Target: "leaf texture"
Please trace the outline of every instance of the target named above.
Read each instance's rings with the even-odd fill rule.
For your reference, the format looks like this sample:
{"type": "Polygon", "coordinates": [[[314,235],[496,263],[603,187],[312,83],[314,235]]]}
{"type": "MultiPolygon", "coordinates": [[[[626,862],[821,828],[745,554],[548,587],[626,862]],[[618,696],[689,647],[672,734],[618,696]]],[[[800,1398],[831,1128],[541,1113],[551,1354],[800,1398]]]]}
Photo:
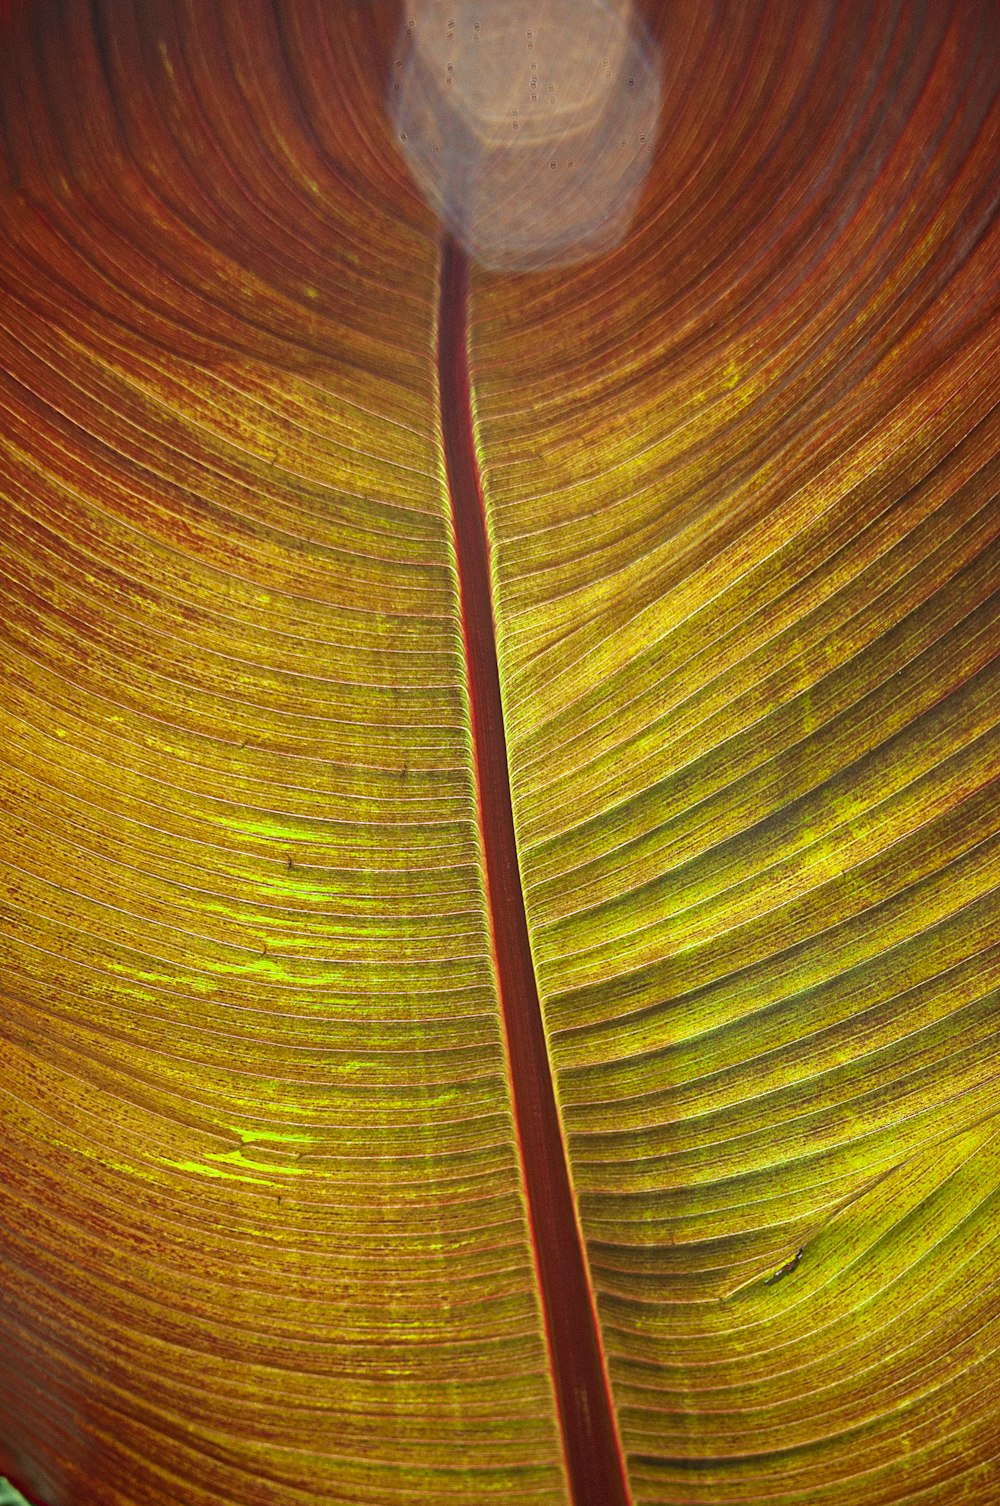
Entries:
{"type": "Polygon", "coordinates": [[[1000,1489],[998,1409],[1000,750],[1000,41],[993,4],[765,0],[646,7],[664,56],[662,140],[631,237],[593,264],[519,277],[473,269],[461,318],[448,325],[448,275],[466,275],[408,182],[385,112],[399,17],[381,4],[305,0],[61,0],[7,8],[0,71],[0,507],[0,852],[0,1469],[38,1506],[587,1503],[569,1426],[576,1350],[559,1333],[540,1234],[551,1173],[567,1190],[554,1249],[581,1251],[579,1306],[632,1506],[886,1506],[897,1501],[990,1506],[1000,1489]],[[523,906],[554,1119],[532,1142],[486,830],[501,789],[483,755],[504,746],[513,821],[504,879],[523,906]],[[491,578],[471,593],[448,423],[466,424],[491,578]],[[495,646],[502,726],[484,730],[469,623],[477,612],[495,646]]]}
{"type": "Polygon", "coordinates": [[[397,215],[393,153],[377,140],[382,82],[362,12],[335,20],[320,7],[164,5],[44,13],[8,63],[3,351],[5,427],[4,698],[4,1438],[7,1472],[40,1500],[59,1502],[413,1502],[562,1499],[562,1467],[525,1217],[481,883],[462,644],[435,397],[436,244],[397,215]],[[363,97],[331,95],[331,80],[364,83],[363,97]]]}
{"type": "Polygon", "coordinates": [[[635,1500],[649,1503],[992,1501],[997,1490],[997,1131],[998,625],[998,75],[994,19],[977,7],[872,7],[821,6],[729,8],[723,36],[708,6],[671,10],[663,52],[676,58],[659,182],[624,259],[533,289],[532,317],[514,320],[522,286],[482,282],[473,334],[477,419],[495,552],[514,805],[534,955],[635,1500]]]}

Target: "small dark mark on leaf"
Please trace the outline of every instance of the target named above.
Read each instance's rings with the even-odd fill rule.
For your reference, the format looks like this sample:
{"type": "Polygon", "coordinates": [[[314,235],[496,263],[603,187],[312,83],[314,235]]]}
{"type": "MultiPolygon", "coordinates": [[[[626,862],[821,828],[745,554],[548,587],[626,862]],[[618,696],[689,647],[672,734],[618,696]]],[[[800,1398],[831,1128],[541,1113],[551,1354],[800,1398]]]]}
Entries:
{"type": "Polygon", "coordinates": [[[772,1274],[764,1279],[764,1285],[769,1286],[775,1283],[797,1268],[804,1252],[804,1247],[799,1249],[793,1257],[772,1274]]]}

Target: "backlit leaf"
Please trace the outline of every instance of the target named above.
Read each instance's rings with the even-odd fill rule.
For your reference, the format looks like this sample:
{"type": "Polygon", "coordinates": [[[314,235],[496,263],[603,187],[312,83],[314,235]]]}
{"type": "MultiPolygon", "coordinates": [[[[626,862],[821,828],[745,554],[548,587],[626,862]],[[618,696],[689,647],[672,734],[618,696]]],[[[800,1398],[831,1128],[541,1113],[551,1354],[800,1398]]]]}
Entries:
{"type": "Polygon", "coordinates": [[[525,272],[471,264],[409,179],[393,97],[406,31],[383,0],[55,0],[5,6],[0,54],[0,635],[0,1470],[37,1506],[399,1506],[523,1502],[528,1506],[991,1505],[1000,1489],[997,1242],[1000,1235],[1000,733],[1000,36],[991,2],[692,0],[644,7],[663,97],[654,161],[629,234],[597,258],[525,272]]]}

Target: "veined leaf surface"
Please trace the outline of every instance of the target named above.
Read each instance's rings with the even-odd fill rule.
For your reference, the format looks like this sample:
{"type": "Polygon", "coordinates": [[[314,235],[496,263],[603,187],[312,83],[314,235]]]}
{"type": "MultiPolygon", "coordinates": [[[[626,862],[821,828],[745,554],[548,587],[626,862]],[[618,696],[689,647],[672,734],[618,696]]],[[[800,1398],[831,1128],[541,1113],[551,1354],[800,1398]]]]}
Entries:
{"type": "Polygon", "coordinates": [[[439,231],[408,182],[384,108],[398,52],[395,11],[345,0],[64,0],[7,7],[0,78],[2,643],[0,1006],[0,1470],[40,1506],[522,1503],[657,1506],[994,1502],[997,1496],[998,975],[1000,452],[1000,43],[993,4],[695,3],[646,7],[664,59],[661,141],[631,236],[599,261],[530,276],[478,271],[439,231]]]}

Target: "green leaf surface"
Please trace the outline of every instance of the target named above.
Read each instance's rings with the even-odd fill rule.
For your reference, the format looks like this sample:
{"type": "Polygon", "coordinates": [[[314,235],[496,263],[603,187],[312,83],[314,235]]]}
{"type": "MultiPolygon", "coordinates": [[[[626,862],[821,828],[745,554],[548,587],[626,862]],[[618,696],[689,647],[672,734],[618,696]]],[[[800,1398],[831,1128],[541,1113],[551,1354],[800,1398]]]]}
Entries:
{"type": "Polygon", "coordinates": [[[471,264],[418,197],[386,106],[403,47],[398,11],[375,0],[57,0],[0,14],[0,1467],[35,1506],[940,1506],[991,1506],[1000,1492],[1000,1286],[1000,679],[1000,45],[992,3],[675,3],[643,9],[662,67],[661,135],[630,233],[594,260],[528,272],[471,264]]]}

